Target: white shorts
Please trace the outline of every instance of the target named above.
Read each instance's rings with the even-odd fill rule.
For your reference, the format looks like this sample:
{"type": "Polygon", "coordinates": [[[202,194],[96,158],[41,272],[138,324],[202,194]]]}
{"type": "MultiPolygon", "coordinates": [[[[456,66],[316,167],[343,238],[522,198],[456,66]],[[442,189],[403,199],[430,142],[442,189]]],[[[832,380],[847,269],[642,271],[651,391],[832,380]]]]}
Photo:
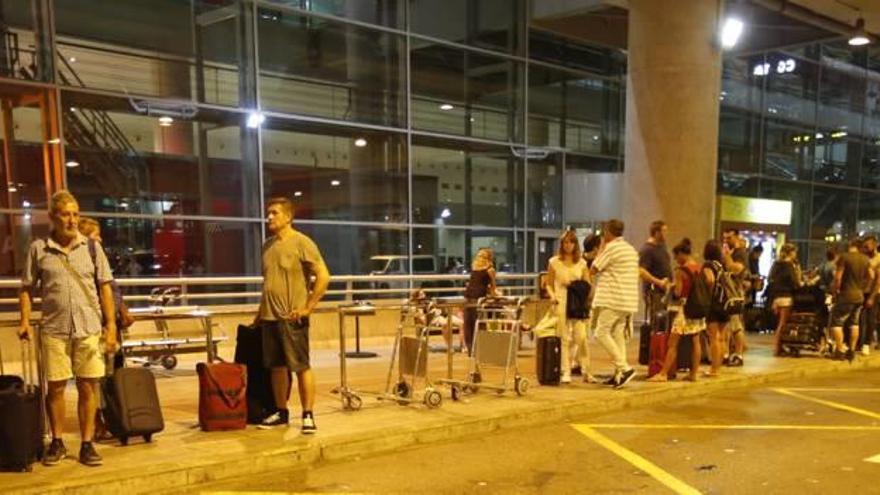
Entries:
{"type": "Polygon", "coordinates": [[[65,381],[71,378],[97,379],[105,376],[105,366],[102,354],[102,347],[99,334],[90,337],[79,339],[63,339],[50,336],[43,336],[43,346],[45,354],[45,361],[47,380],[51,382],[65,381]]]}

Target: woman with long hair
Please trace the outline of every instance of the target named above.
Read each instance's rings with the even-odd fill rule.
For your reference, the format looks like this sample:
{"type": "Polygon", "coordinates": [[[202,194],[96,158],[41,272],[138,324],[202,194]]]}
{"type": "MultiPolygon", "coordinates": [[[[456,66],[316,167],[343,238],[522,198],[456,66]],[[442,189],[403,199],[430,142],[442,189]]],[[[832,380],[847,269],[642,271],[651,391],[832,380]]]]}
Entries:
{"type": "MultiPolygon", "coordinates": [[[[710,377],[718,376],[722,364],[725,344],[723,340],[725,327],[731,318],[722,308],[717,306],[713,299],[706,321],[709,340],[710,371],[705,374],[710,377]]],[[[705,243],[703,254],[705,265],[712,273],[713,281],[717,280],[723,269],[723,252],[720,241],[710,240],[705,243]]]]}
{"type": "Polygon", "coordinates": [[[801,270],[797,261],[797,251],[796,246],[790,243],[786,243],[780,248],[778,258],[773,264],[770,271],[768,291],[772,300],[771,307],[778,318],[775,333],[775,356],[781,355],[780,339],[782,330],[786,325],[791,314],[793,303],[793,297],[795,290],[801,286],[801,270]]]}
{"type": "MultiPolygon", "coordinates": [[[[560,236],[558,254],[549,260],[547,290],[557,314],[557,335],[562,339],[561,366],[561,383],[571,383],[572,359],[576,367],[580,367],[585,382],[595,383],[595,379],[590,373],[590,359],[589,348],[586,341],[586,314],[583,319],[569,316],[567,305],[569,287],[574,282],[580,280],[590,283],[590,275],[586,261],[582,258],[577,237],[573,230],[567,230],[560,236]]],[[[589,292],[589,286],[583,294],[583,307],[587,307],[587,299],[589,292]]]]}
{"type": "Polygon", "coordinates": [[[466,305],[464,312],[464,336],[469,356],[472,352],[477,313],[476,306],[479,299],[496,293],[496,272],[494,266],[494,252],[488,248],[481,248],[477,253],[472,263],[470,277],[465,290],[466,305]]]}

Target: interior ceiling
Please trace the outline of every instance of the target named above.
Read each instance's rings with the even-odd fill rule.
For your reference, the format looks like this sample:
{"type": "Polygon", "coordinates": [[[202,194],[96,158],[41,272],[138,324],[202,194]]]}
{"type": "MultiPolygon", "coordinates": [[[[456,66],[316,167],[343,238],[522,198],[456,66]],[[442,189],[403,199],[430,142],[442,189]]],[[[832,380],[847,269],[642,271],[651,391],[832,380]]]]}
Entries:
{"type": "MultiPolygon", "coordinates": [[[[623,0],[611,0],[595,1],[583,2],[582,8],[573,8],[567,14],[558,10],[551,15],[532,19],[533,26],[567,37],[623,49],[627,48],[627,2],[623,0]]],[[[788,17],[780,13],[757,5],[747,0],[743,0],[740,5],[748,23],[749,35],[744,38],[737,51],[742,52],[752,52],[841,37],[840,33],[832,32],[788,17]]],[[[789,0],[791,2],[828,18],[854,26],[860,16],[865,19],[866,30],[880,40],[880,0],[789,0]]],[[[573,5],[579,2],[569,2],[573,5]]]]}

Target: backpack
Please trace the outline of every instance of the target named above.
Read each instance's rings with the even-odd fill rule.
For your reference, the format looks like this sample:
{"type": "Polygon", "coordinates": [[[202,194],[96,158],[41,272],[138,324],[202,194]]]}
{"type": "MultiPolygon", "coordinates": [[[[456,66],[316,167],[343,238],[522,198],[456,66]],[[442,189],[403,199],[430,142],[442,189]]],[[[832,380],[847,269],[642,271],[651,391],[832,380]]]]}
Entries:
{"type": "Polygon", "coordinates": [[[707,317],[712,303],[712,294],[703,272],[703,267],[701,267],[698,273],[694,273],[690,270],[685,270],[691,280],[690,290],[685,302],[683,310],[685,317],[689,319],[701,319],[707,317]]]}
{"type": "Polygon", "coordinates": [[[714,270],[716,274],[716,282],[713,297],[713,306],[725,314],[729,316],[742,314],[744,312],[745,300],[741,285],[734,280],[730,272],[726,270],[717,262],[712,262],[714,270]]]}

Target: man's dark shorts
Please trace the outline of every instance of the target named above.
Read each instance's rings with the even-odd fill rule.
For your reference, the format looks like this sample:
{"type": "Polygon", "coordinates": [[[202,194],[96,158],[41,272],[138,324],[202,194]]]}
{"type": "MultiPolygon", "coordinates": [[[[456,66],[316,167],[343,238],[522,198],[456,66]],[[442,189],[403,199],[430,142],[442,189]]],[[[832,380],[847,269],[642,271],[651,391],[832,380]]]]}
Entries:
{"type": "Polygon", "coordinates": [[[300,372],[310,368],[309,350],[309,326],[308,319],[304,319],[302,324],[290,321],[263,321],[261,325],[262,329],[263,355],[264,366],[270,368],[287,367],[292,373],[300,372]]]}
{"type": "Polygon", "coordinates": [[[862,305],[861,303],[843,303],[837,302],[832,307],[829,325],[832,328],[843,328],[858,327],[862,305]]]}

